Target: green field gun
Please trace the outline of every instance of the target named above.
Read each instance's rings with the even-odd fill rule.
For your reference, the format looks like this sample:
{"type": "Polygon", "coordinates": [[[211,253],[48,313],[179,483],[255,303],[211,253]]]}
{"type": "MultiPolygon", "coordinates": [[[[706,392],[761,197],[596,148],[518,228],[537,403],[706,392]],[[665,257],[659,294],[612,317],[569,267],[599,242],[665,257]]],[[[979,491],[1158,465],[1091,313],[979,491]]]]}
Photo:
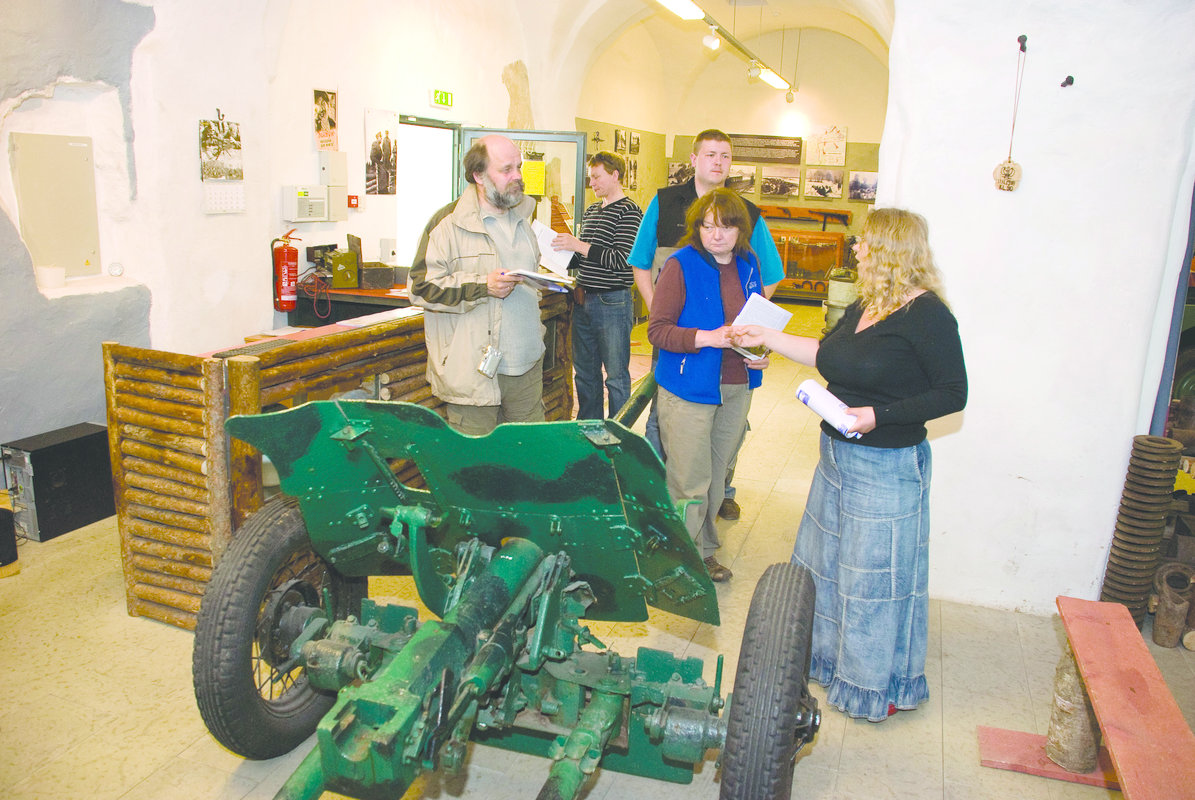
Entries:
{"type": "Polygon", "coordinates": [[[813,738],[821,718],[807,688],[814,585],[802,568],[787,563],[770,566],[755,590],[732,694],[722,697],[722,657],[707,684],[702,661],[643,647],[631,658],[612,652],[585,627],[585,621],[645,621],[649,606],[709,624],[720,623],[715,588],[666,488],[664,467],[644,439],[614,420],[508,424],[483,437],[462,436],[422,405],[334,399],[227,421],[228,432],[270,457],[284,491],[245,521],[215,568],[197,620],[193,670],[198,707],[211,733],[228,749],[248,759],[282,756],[316,733],[316,746],[276,796],[287,800],[314,799],[327,790],[358,798],[398,800],[423,770],[461,771],[470,741],[542,756],[550,761],[541,800],[574,798],[598,767],[685,784],[710,750],[720,751],[721,797],[745,800],[789,797],[796,753],[813,738]],[[437,617],[420,623],[418,610],[367,597],[368,576],[411,575],[423,604],[437,617]],[[402,483],[395,470],[413,461],[424,488],[402,483]]]}

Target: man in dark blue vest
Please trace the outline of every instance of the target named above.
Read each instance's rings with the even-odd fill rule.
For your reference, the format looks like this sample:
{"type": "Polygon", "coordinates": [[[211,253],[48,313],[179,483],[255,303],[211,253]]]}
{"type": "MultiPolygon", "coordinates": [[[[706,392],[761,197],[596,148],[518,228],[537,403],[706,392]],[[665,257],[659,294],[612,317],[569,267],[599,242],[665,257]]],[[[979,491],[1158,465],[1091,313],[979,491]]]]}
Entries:
{"type": "MultiPolygon", "coordinates": [[[[646,209],[628,261],[634,269],[635,284],[649,311],[654,293],[654,286],[660,270],[669,257],[678,250],[677,244],[684,233],[684,220],[687,209],[697,198],[725,185],[733,161],[730,137],[718,129],[709,129],[697,134],[689,160],[694,168],[694,178],[681,184],[660,189],[646,209]]],[[[765,220],[761,218],[759,208],[744,198],[753,224],[750,244],[759,260],[765,296],[770,298],[777,285],[784,277],[783,265],[765,220]]],[[[726,496],[718,515],[727,519],[737,519],[740,513],[731,481],[737,456],[732,460],[726,481],[726,496]]],[[[663,458],[654,402],[646,424],[646,438],[663,458]]]]}

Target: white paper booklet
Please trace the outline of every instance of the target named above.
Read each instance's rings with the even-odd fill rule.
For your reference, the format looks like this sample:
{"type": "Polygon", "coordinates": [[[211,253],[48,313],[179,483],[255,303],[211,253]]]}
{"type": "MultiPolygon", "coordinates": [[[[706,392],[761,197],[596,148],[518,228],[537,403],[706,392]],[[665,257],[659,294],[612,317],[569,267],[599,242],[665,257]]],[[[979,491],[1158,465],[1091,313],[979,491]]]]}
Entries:
{"type": "Polygon", "coordinates": [[[557,251],[552,246],[552,242],[558,233],[538,220],[534,220],[531,224],[532,230],[536,238],[540,252],[540,264],[557,275],[567,277],[568,266],[574,254],[572,251],[557,251]]]}
{"type": "Polygon", "coordinates": [[[856,421],[856,417],[844,411],[849,407],[825,388],[812,379],[808,379],[798,386],[796,393],[797,398],[848,438],[860,438],[861,434],[857,432],[848,433],[850,426],[856,421]]]}
{"type": "Polygon", "coordinates": [[[732,324],[737,326],[741,325],[756,324],[770,329],[783,330],[792,317],[792,313],[760,294],[750,294],[743,308],[737,316],[732,324]]]}
{"type": "Polygon", "coordinates": [[[559,292],[566,292],[575,285],[575,279],[567,276],[561,276],[551,273],[533,272],[526,270],[509,270],[506,274],[521,276],[525,282],[531,284],[534,288],[559,292]]]}
{"type": "MultiPolygon", "coordinates": [[[[791,312],[776,304],[759,294],[750,294],[743,308],[736,317],[732,324],[736,326],[741,325],[756,324],[770,329],[783,330],[788,323],[792,316],[791,312]]],[[[731,346],[737,353],[753,360],[763,359],[764,355],[753,353],[747,349],[736,346],[731,346]]]]}

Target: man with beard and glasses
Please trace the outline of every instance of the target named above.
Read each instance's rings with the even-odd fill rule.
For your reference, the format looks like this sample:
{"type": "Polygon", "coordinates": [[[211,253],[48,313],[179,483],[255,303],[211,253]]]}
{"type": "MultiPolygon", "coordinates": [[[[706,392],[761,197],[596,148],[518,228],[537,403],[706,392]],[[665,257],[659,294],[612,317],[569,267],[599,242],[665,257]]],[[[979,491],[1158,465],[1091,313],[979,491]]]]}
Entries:
{"type": "Polygon", "coordinates": [[[524,194],[521,151],[511,140],[498,134],[479,138],[462,159],[469,186],[456,201],[437,212],[426,228],[408,278],[411,301],[424,309],[428,380],[435,395],[446,403],[447,422],[459,432],[475,435],[486,434],[502,422],[543,421],[542,364],[545,347],[538,292],[510,270],[536,271],[540,253],[529,221],[536,201],[524,194]]]}

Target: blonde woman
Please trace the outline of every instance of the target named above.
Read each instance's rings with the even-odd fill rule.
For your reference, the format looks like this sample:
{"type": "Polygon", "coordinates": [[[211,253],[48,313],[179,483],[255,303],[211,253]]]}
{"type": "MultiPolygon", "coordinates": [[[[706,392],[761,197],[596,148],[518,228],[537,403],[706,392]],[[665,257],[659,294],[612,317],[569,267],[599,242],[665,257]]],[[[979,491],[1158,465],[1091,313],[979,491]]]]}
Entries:
{"type": "Polygon", "coordinates": [[[918,213],[884,207],[871,213],[854,248],[859,264],[859,299],[822,341],[752,326],[734,327],[731,338],[742,347],[762,345],[793,360],[817,367],[831,392],[848,405],[856,420],[849,430],[860,437],[849,439],[827,424],[822,425],[819,460],[794,548],[793,561],[810,570],[817,589],[810,675],[828,689],[828,702],[851,716],[880,722],[898,710],[911,710],[929,697],[924,672],[928,624],[928,558],[931,455],[924,422],[961,410],[967,399],[967,379],[957,322],[942,298],[941,280],[929,247],[927,223],[918,213]]]}

